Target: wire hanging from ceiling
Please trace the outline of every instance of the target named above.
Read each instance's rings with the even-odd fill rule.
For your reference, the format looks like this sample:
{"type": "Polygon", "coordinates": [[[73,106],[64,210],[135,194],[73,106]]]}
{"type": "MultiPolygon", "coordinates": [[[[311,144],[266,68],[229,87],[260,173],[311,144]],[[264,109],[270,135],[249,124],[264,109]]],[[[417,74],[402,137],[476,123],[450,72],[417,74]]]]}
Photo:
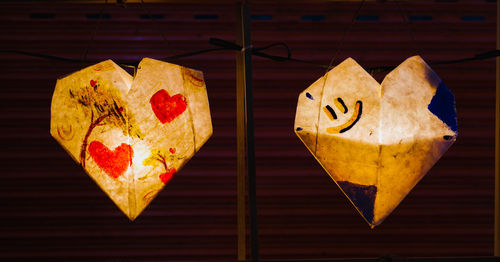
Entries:
{"type": "Polygon", "coordinates": [[[94,29],[91,34],[91,37],[88,42],[87,46],[83,55],[82,60],[85,61],[87,60],[87,56],[91,46],[94,41],[96,35],[100,27],[104,10],[105,10],[108,3],[108,0],[104,0],[104,2],[103,6],[100,11],[98,16],[98,20],[94,29]]]}
{"type": "MultiPolygon", "coordinates": [[[[326,69],[325,75],[332,67],[344,44],[346,38],[355,23],[356,19],[366,0],[362,0],[353,15],[349,24],[343,33],[338,43],[333,56],[328,65],[312,61],[294,58],[291,50],[287,44],[283,42],[274,42],[262,47],[247,47],[251,52],[252,55],[272,60],[278,62],[292,62],[306,64],[321,68],[326,69]],[[276,47],[281,47],[285,49],[287,55],[275,55],[263,52],[276,47]]],[[[98,20],[92,33],[89,41],[81,59],[70,58],[19,50],[0,50],[3,53],[10,53],[57,61],[90,65],[100,62],[88,59],[88,54],[97,33],[100,27],[104,12],[109,0],[104,0],[104,3],[98,15],[98,20]]],[[[158,59],[166,62],[213,52],[228,50],[241,51],[243,47],[232,42],[217,38],[210,38],[209,42],[214,48],[203,49],[160,58],[158,59]]],[[[500,50],[492,50],[476,54],[471,57],[460,58],[449,60],[430,62],[429,65],[438,65],[453,64],[472,61],[488,59],[500,56],[500,50]]],[[[166,45],[168,45],[168,41],[163,33],[159,24],[144,3],[144,0],[140,0],[140,7],[158,28],[159,33],[166,45]]],[[[412,44],[416,50],[416,43],[411,24],[400,5],[399,1],[396,1],[397,6],[403,20],[407,24],[412,44]]],[[[377,66],[366,68],[371,73],[389,71],[395,68],[395,66],[377,66]]],[[[137,61],[118,61],[115,62],[123,67],[131,68],[135,69],[139,62],[137,61]]],[[[121,6],[126,7],[125,2],[121,6]]]]}
{"type": "MultiPolygon", "coordinates": [[[[292,50],[283,42],[277,42],[258,48],[252,48],[251,51],[254,56],[265,58],[278,62],[292,62],[306,64],[325,69],[331,68],[331,66],[329,65],[307,60],[299,59],[292,57],[292,50]],[[279,55],[272,55],[265,52],[262,52],[278,46],[284,47],[287,53],[285,56],[279,55]]],[[[204,54],[213,52],[230,50],[235,51],[241,51],[242,47],[230,41],[216,38],[210,38],[209,43],[219,48],[211,48],[194,51],[161,58],[158,59],[167,62],[180,59],[204,54]]],[[[86,64],[90,65],[101,61],[77,59],[57,56],[33,52],[17,50],[0,50],[3,53],[9,53],[22,55],[56,61],[74,63],[86,64]]],[[[430,62],[429,65],[440,65],[453,64],[494,58],[500,56],[500,50],[490,50],[467,57],[460,58],[449,60],[430,62]]],[[[373,72],[380,72],[389,71],[395,68],[395,66],[378,66],[366,68],[373,72]]],[[[139,61],[123,61],[117,60],[116,63],[125,67],[137,66],[139,61]]]]}

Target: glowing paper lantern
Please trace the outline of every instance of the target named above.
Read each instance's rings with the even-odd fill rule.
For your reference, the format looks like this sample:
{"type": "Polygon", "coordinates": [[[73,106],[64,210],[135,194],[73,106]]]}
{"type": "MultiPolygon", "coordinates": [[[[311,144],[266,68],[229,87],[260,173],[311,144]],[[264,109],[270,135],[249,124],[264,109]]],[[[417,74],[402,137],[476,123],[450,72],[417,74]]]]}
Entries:
{"type": "Polygon", "coordinates": [[[295,122],[295,132],[368,223],[373,227],[380,224],[397,206],[409,192],[453,143],[457,135],[457,126],[454,96],[439,78],[418,55],[408,59],[387,75],[381,85],[358,64],[353,59],[348,58],[302,92],[299,97],[295,122]]]}
{"type": "Polygon", "coordinates": [[[201,72],[164,62],[146,58],[140,62],[135,78],[110,60],[105,61],[89,67],[58,80],[52,100],[51,115],[51,134],[64,148],[85,170],[131,220],[135,219],[174,175],[201,147],[212,134],[212,127],[207,94],[203,76],[201,72]]]}

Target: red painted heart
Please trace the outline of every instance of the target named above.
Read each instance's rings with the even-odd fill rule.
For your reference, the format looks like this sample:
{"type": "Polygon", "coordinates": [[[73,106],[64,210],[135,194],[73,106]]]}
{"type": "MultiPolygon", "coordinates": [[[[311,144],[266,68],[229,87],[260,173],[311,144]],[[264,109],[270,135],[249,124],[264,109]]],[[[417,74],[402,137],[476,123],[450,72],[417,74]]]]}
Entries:
{"type": "Polygon", "coordinates": [[[177,94],[171,97],[165,89],[161,89],[154,94],[151,98],[150,101],[152,109],[156,116],[160,121],[162,123],[169,123],[174,120],[177,116],[181,115],[186,109],[186,102],[185,97],[181,94],[177,94]]]}
{"type": "Polygon", "coordinates": [[[176,148],[169,148],[170,153],[175,154],[176,150],[176,148]]]}
{"type": "Polygon", "coordinates": [[[94,80],[90,80],[90,84],[92,88],[93,87],[97,84],[97,81],[94,80]]]}
{"type": "Polygon", "coordinates": [[[174,168],[169,168],[166,173],[163,173],[159,176],[161,181],[165,184],[172,179],[173,175],[176,173],[176,169],[174,168]]]}
{"type": "Polygon", "coordinates": [[[90,155],[99,167],[104,171],[110,176],[115,179],[122,175],[128,168],[129,165],[131,165],[133,154],[133,150],[131,146],[127,144],[123,143],[112,151],[102,143],[98,141],[94,141],[90,143],[88,148],[90,155]]]}

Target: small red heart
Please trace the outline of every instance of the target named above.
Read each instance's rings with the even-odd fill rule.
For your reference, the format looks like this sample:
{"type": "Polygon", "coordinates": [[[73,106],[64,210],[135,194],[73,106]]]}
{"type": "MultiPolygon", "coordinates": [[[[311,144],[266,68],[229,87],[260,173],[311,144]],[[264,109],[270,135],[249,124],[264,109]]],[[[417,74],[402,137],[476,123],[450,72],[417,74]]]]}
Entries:
{"type": "Polygon", "coordinates": [[[97,83],[97,81],[91,80],[90,79],[90,83],[91,87],[94,87],[97,83]]]}
{"type": "Polygon", "coordinates": [[[165,184],[172,179],[173,175],[176,173],[176,169],[174,168],[169,168],[166,173],[163,173],[159,176],[161,181],[165,184]]]}
{"type": "Polygon", "coordinates": [[[162,89],[154,94],[151,98],[150,101],[153,111],[161,123],[169,123],[186,110],[186,104],[185,97],[181,94],[177,94],[171,97],[166,90],[162,89]]]}
{"type": "Polygon", "coordinates": [[[176,148],[169,148],[169,151],[173,154],[175,154],[176,150],[176,148]]]}
{"type": "Polygon", "coordinates": [[[90,143],[88,148],[90,155],[99,167],[103,170],[110,176],[115,179],[122,175],[128,168],[128,166],[132,164],[133,150],[130,145],[123,143],[112,151],[102,143],[98,141],[94,141],[90,143]]]}

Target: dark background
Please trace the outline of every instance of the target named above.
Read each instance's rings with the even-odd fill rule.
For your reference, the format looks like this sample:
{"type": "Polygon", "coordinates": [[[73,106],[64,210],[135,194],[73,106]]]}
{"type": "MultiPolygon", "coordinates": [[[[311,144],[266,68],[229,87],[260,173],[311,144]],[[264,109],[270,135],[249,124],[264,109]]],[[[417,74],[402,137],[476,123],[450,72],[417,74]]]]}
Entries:
{"type": "MultiPolygon", "coordinates": [[[[181,59],[173,62],[204,71],[208,90],[214,129],[213,136],[186,166],[167,186],[135,222],[130,222],[49,134],[51,96],[57,78],[83,68],[84,64],[61,62],[2,52],[0,66],[0,260],[28,259],[73,260],[137,259],[158,260],[235,260],[236,254],[235,51],[222,51],[181,59]]],[[[458,140],[384,223],[372,231],[295,135],[293,125],[298,94],[323,74],[325,70],[311,65],[254,58],[254,100],[261,258],[288,258],[375,257],[389,253],[404,256],[489,256],[493,254],[494,202],[495,59],[431,67],[456,95],[459,128],[458,140]]],[[[428,62],[460,58],[495,49],[496,19],[496,1],[461,1],[410,1],[401,3],[401,8],[411,23],[405,23],[395,2],[366,2],[346,38],[335,64],[351,56],[364,67],[395,65],[418,53],[428,62]]],[[[138,61],[143,57],[158,58],[212,47],[208,42],[210,36],[235,41],[235,5],[231,3],[204,4],[186,3],[146,4],[156,21],[149,19],[147,11],[136,4],[128,4],[126,8],[109,3],[89,49],[88,58],[138,61]],[[167,42],[163,41],[160,31],[165,35],[167,42]]],[[[96,28],[102,5],[41,3],[0,3],[0,50],[13,49],[81,59],[96,28]]],[[[300,2],[270,3],[252,1],[252,38],[255,48],[282,40],[292,49],[293,57],[328,64],[359,3],[312,3],[300,2]]],[[[268,52],[279,55],[286,53],[277,47],[268,52]]],[[[379,81],[384,73],[375,75],[379,81]]]]}

